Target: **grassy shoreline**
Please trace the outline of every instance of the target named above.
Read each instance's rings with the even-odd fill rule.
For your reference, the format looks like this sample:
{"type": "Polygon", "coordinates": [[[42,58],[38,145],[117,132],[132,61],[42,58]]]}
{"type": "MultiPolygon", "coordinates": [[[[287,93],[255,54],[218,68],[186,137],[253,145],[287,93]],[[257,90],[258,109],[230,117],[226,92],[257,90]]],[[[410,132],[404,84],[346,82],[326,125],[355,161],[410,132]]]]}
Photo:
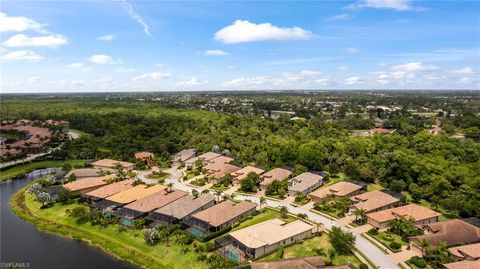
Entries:
{"type": "Polygon", "coordinates": [[[27,185],[14,194],[10,201],[10,206],[15,214],[22,219],[35,225],[39,230],[63,237],[84,242],[92,246],[97,247],[106,253],[120,260],[128,262],[141,268],[183,268],[187,265],[191,268],[197,268],[202,269],[208,267],[204,263],[193,260],[193,251],[186,255],[180,255],[177,251],[177,247],[171,244],[168,248],[163,244],[159,244],[153,247],[147,246],[143,241],[143,233],[140,231],[135,231],[131,230],[118,234],[114,227],[102,228],[88,224],[79,225],[73,224],[73,220],[68,219],[65,215],[65,205],[63,209],[54,209],[50,216],[45,212],[50,209],[44,210],[39,209],[39,204],[33,201],[33,197],[26,195],[27,185]]]}
{"type": "Polygon", "coordinates": [[[15,166],[0,171],[0,182],[9,181],[7,180],[13,179],[18,176],[26,174],[31,172],[37,169],[41,169],[53,167],[62,167],[65,162],[70,162],[73,167],[83,166],[85,162],[84,160],[52,160],[48,161],[41,161],[28,163],[15,166]]]}

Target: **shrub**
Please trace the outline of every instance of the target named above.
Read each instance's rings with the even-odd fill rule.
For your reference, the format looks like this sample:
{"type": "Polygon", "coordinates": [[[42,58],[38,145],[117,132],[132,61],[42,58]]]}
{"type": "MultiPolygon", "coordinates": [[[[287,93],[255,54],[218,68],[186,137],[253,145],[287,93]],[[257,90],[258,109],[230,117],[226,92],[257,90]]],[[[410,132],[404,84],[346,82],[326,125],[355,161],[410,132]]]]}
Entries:
{"type": "Polygon", "coordinates": [[[416,266],[420,268],[425,268],[427,265],[426,261],[422,258],[418,256],[411,257],[409,261],[416,266]]]}
{"type": "Polygon", "coordinates": [[[368,269],[368,265],[363,263],[359,265],[359,269],[368,269]]]}
{"type": "Polygon", "coordinates": [[[379,231],[375,228],[371,228],[367,233],[371,235],[378,235],[379,233],[379,231]]]}
{"type": "Polygon", "coordinates": [[[88,209],[84,206],[75,206],[69,213],[68,211],[69,216],[74,218],[75,219],[77,224],[81,224],[86,223],[89,219],[89,214],[90,216],[88,209]]]}
{"type": "Polygon", "coordinates": [[[275,256],[278,260],[279,259],[283,258],[284,251],[284,247],[282,246],[280,246],[278,250],[276,252],[275,256]]]}
{"type": "Polygon", "coordinates": [[[390,248],[392,248],[394,250],[399,250],[401,248],[401,244],[397,242],[394,241],[389,244],[390,248]]]}
{"type": "Polygon", "coordinates": [[[385,240],[389,241],[393,241],[394,239],[392,235],[388,234],[383,234],[383,236],[382,236],[385,240]]]}

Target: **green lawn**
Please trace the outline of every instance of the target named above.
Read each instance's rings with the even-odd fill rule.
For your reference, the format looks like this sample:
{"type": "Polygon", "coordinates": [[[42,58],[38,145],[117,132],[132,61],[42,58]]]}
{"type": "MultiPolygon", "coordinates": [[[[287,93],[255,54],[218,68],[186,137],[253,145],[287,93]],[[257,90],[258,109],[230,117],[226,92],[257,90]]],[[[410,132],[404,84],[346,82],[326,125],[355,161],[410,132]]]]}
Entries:
{"type": "Polygon", "coordinates": [[[170,175],[170,174],[165,172],[162,172],[158,173],[151,173],[146,175],[145,178],[150,179],[154,179],[159,180],[166,179],[171,176],[170,175]]]}
{"type": "Polygon", "coordinates": [[[28,163],[16,166],[0,171],[0,181],[5,181],[15,177],[21,175],[25,174],[37,169],[47,168],[54,167],[62,167],[65,162],[70,162],[73,167],[83,167],[85,162],[84,160],[71,160],[67,161],[59,160],[54,160],[52,161],[43,161],[28,163]]]}
{"type": "Polygon", "coordinates": [[[377,183],[370,183],[368,184],[367,185],[367,190],[368,192],[376,190],[380,190],[384,189],[384,187],[377,183]]]}
{"type": "Polygon", "coordinates": [[[378,235],[370,235],[374,238],[381,243],[386,247],[395,252],[397,252],[400,250],[395,250],[390,247],[389,244],[394,241],[402,245],[403,246],[408,244],[408,243],[402,240],[401,236],[398,235],[390,232],[385,231],[381,231],[378,235]],[[394,240],[389,240],[385,238],[385,235],[390,235],[393,239],[394,240]]]}
{"type": "MultiPolygon", "coordinates": [[[[327,234],[323,233],[322,235],[313,237],[304,241],[300,243],[295,244],[285,248],[283,259],[292,258],[302,257],[309,256],[315,256],[316,254],[313,250],[316,248],[322,248],[326,254],[328,250],[333,248],[329,242],[327,234]]],[[[352,254],[350,255],[338,255],[334,258],[333,263],[335,265],[341,265],[349,263],[353,264],[357,269],[361,262],[352,254]]],[[[258,261],[272,261],[277,260],[274,252],[269,255],[262,258],[258,261]]],[[[323,256],[325,260],[329,260],[328,259],[327,255],[323,256]]]]}
{"type": "Polygon", "coordinates": [[[281,218],[281,214],[277,211],[273,210],[269,208],[264,208],[262,213],[259,214],[250,219],[248,219],[242,222],[236,227],[235,228],[231,230],[234,231],[250,226],[266,221],[276,218],[279,218],[285,221],[286,222],[291,222],[297,219],[290,216],[289,216],[285,219],[281,218]]]}
{"type": "Polygon", "coordinates": [[[182,247],[172,242],[168,243],[160,243],[152,247],[145,244],[143,237],[143,231],[128,230],[120,233],[118,231],[118,225],[111,225],[106,228],[102,228],[98,226],[93,226],[89,223],[80,225],[76,224],[74,220],[66,215],[65,210],[79,205],[78,204],[66,205],[55,204],[52,208],[40,209],[40,204],[34,200],[32,196],[23,192],[19,192],[11,199],[11,205],[17,213],[43,230],[78,240],[85,241],[100,247],[118,258],[131,262],[145,268],[207,268],[207,264],[196,260],[197,255],[193,251],[193,247],[189,246],[189,251],[185,254],[180,254],[181,248],[182,247]]]}
{"type": "Polygon", "coordinates": [[[346,179],[346,175],[343,173],[339,173],[335,176],[337,177],[330,176],[330,180],[322,186],[326,187],[330,186],[334,184],[345,180],[346,179]]]}

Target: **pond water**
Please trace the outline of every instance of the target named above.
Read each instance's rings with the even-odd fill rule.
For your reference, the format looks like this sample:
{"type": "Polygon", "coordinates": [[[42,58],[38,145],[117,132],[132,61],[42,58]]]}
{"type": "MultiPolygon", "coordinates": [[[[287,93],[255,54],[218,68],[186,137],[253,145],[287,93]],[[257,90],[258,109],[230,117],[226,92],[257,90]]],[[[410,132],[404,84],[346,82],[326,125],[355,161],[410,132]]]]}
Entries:
{"type": "Polygon", "coordinates": [[[38,230],[35,226],[18,218],[12,211],[9,206],[9,201],[12,195],[21,188],[33,180],[49,173],[55,170],[54,168],[36,170],[22,178],[0,184],[1,198],[0,227],[1,231],[0,260],[2,264],[1,268],[6,267],[10,263],[14,263],[21,268],[57,269],[93,269],[100,268],[130,269],[137,268],[127,263],[117,260],[99,249],[80,242],[55,236],[38,230]]]}

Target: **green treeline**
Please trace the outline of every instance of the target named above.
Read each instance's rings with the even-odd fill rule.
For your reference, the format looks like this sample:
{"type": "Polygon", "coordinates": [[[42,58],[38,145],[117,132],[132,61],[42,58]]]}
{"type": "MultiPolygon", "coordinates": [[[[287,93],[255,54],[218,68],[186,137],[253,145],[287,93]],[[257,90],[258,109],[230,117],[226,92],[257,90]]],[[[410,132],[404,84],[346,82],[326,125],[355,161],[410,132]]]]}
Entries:
{"type": "Polygon", "coordinates": [[[368,138],[349,136],[349,132],[343,124],[330,123],[320,117],[314,117],[309,123],[292,121],[285,117],[277,120],[266,119],[256,116],[237,115],[194,110],[165,108],[154,102],[129,100],[101,100],[97,99],[77,100],[44,100],[8,101],[2,102],[2,119],[17,119],[24,118],[34,120],[59,119],[70,121],[70,127],[91,134],[66,143],[63,151],[55,154],[68,159],[95,159],[108,157],[131,161],[134,151],[149,150],[164,156],[185,148],[196,148],[200,151],[208,151],[215,145],[229,150],[238,163],[259,165],[267,169],[280,166],[294,167],[301,165],[313,170],[327,170],[334,174],[343,170],[349,177],[367,182],[377,182],[395,191],[408,191],[414,200],[425,199],[457,216],[480,216],[480,144],[471,139],[459,140],[443,135],[432,135],[424,131],[410,135],[400,132],[368,138]]]}

